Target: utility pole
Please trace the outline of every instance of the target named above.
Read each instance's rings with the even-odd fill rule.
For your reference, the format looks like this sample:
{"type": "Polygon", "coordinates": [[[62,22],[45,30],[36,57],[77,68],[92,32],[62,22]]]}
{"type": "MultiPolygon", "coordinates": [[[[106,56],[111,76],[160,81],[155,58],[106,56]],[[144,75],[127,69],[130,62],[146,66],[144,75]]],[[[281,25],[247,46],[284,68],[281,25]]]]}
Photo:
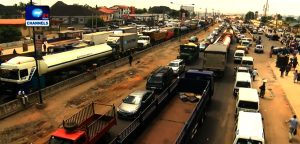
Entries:
{"type": "Polygon", "coordinates": [[[264,16],[266,17],[267,16],[267,12],[269,9],[269,7],[268,0],[267,0],[265,5],[263,6],[264,16]]]}
{"type": "Polygon", "coordinates": [[[97,25],[98,27],[97,23],[98,13],[97,8],[97,4],[96,7],[96,33],[97,31],[97,25]]]}
{"type": "MultiPolygon", "coordinates": [[[[36,41],[35,34],[35,27],[33,27],[33,36],[34,50],[35,58],[36,70],[37,74],[38,86],[39,102],[39,103],[36,104],[41,108],[45,107],[44,106],[43,99],[42,100],[41,86],[40,79],[39,70],[38,59],[39,55],[37,51],[36,44],[35,39],[36,41]]],[[[30,5],[32,6],[33,4],[32,0],[30,0],[30,5]]]]}

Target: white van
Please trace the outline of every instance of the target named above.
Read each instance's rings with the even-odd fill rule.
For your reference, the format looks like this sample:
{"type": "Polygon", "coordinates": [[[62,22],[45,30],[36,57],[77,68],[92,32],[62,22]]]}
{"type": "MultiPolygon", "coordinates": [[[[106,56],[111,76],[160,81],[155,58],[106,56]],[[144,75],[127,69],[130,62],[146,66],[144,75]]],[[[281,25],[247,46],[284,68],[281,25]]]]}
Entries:
{"type": "Polygon", "coordinates": [[[265,144],[265,136],[263,126],[262,117],[260,113],[248,112],[240,111],[238,117],[236,125],[235,134],[235,138],[233,144],[265,144]]]}
{"type": "Polygon", "coordinates": [[[237,96],[238,92],[239,92],[239,88],[252,88],[251,77],[250,73],[241,72],[237,72],[236,77],[236,78],[233,91],[233,95],[236,96],[237,96]]]}
{"type": "Polygon", "coordinates": [[[238,96],[236,104],[236,113],[237,115],[239,111],[254,112],[259,112],[259,100],[258,91],[256,89],[250,88],[239,88],[238,96]]]}
{"type": "Polygon", "coordinates": [[[241,66],[246,67],[247,67],[251,70],[253,70],[254,61],[253,57],[249,56],[244,56],[243,58],[242,56],[241,65],[241,66]]]}
{"type": "Polygon", "coordinates": [[[244,58],[245,55],[245,51],[243,50],[235,50],[234,57],[234,62],[241,62],[243,56],[244,58]]]}

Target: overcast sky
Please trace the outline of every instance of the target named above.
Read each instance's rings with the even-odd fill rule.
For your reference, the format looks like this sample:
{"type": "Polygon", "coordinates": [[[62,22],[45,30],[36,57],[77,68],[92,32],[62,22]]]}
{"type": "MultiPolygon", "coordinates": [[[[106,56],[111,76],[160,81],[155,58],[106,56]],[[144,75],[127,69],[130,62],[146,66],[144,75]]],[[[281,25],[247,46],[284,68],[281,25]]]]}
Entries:
{"type": "MultiPolygon", "coordinates": [[[[200,11],[204,12],[206,7],[209,13],[213,9],[225,13],[245,13],[249,11],[257,11],[261,14],[263,11],[263,6],[266,2],[266,0],[61,0],[67,4],[72,4],[76,3],[82,5],[87,4],[91,6],[107,6],[109,7],[115,5],[123,5],[134,6],[138,8],[149,8],[149,6],[167,6],[173,9],[179,9],[180,5],[188,5],[195,4],[195,11],[200,11]],[[174,4],[169,3],[173,2],[174,4]]],[[[300,0],[269,0],[269,13],[272,14],[279,13],[283,15],[300,15],[300,0]]],[[[12,5],[16,3],[23,2],[29,2],[29,0],[0,0],[0,3],[4,5],[12,5]]],[[[52,6],[58,0],[34,0],[32,1],[42,5],[47,5],[52,6]]]]}

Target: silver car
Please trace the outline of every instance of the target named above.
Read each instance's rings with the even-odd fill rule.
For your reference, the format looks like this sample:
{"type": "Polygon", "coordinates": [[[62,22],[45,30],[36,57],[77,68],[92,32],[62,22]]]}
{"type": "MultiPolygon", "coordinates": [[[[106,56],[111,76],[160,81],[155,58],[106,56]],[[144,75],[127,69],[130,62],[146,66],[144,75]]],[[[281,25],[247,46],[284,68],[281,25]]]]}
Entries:
{"type": "Polygon", "coordinates": [[[154,92],[149,90],[139,90],[130,94],[126,97],[118,108],[117,110],[118,116],[118,117],[126,119],[133,119],[137,117],[150,105],[153,100],[154,102],[154,92]]]}

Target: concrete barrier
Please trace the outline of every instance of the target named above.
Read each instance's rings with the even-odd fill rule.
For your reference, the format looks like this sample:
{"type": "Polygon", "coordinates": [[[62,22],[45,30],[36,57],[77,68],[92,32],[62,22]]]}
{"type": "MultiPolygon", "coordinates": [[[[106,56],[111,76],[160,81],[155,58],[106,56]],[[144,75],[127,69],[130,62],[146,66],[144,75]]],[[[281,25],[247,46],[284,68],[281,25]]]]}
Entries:
{"type": "Polygon", "coordinates": [[[22,41],[18,41],[7,43],[1,43],[0,46],[2,48],[5,50],[6,49],[11,49],[17,47],[22,47],[23,43],[25,43],[30,44],[34,42],[31,40],[24,40],[22,41]]]}
{"type": "MultiPolygon", "coordinates": [[[[97,68],[95,72],[86,72],[76,76],[60,82],[51,86],[45,88],[41,90],[42,95],[44,99],[55,94],[64,90],[67,89],[74,87],[91,80],[95,78],[95,74],[98,76],[104,72],[104,70],[111,70],[129,63],[128,62],[128,57],[125,57],[118,60],[109,63],[104,65],[97,68]]],[[[22,100],[18,99],[9,102],[4,104],[0,105],[0,119],[2,119],[24,110],[33,105],[39,101],[39,95],[38,91],[28,95],[28,102],[25,104],[22,103],[22,100]]],[[[162,48],[161,45],[164,45],[178,39],[177,37],[174,38],[159,44],[138,52],[133,55],[134,59],[138,59],[151,52],[156,49],[162,48]]],[[[203,29],[199,29],[197,30],[181,36],[190,36],[200,32],[203,29]]]]}

